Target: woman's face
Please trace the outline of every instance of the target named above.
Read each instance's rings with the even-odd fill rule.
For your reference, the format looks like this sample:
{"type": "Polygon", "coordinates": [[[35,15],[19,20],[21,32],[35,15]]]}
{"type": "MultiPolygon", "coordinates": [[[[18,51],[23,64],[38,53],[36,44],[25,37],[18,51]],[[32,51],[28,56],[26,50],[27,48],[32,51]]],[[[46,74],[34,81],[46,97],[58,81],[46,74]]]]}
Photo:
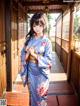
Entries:
{"type": "Polygon", "coordinates": [[[41,23],[37,24],[34,23],[33,26],[33,31],[38,35],[43,33],[43,29],[44,29],[42,24],[41,23]]]}

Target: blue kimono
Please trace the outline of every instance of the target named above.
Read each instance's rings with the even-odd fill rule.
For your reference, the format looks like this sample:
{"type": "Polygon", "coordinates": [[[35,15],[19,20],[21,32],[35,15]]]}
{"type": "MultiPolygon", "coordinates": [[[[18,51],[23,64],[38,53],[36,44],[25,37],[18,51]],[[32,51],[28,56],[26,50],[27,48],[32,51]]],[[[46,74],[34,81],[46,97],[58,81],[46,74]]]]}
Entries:
{"type": "Polygon", "coordinates": [[[38,55],[38,59],[36,63],[34,60],[35,59],[29,60],[26,64],[25,57],[25,48],[22,49],[21,54],[21,61],[23,66],[25,67],[25,66],[27,67],[28,75],[28,80],[30,92],[30,98],[31,96],[30,103],[31,105],[29,106],[47,106],[46,99],[46,95],[48,90],[49,84],[49,75],[51,67],[52,61],[51,63],[52,57],[52,46],[50,41],[46,36],[42,36],[44,37],[41,37],[37,39],[36,40],[33,36],[31,39],[28,44],[28,47],[34,47],[35,49],[35,53],[38,55]]]}

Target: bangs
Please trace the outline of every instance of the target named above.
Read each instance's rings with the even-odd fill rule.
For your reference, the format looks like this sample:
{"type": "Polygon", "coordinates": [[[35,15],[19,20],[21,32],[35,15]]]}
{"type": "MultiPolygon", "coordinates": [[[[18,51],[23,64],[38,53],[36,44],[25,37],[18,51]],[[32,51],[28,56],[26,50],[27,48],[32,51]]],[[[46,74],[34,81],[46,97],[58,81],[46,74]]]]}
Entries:
{"type": "Polygon", "coordinates": [[[39,19],[40,20],[35,20],[34,23],[36,25],[40,25],[44,26],[44,22],[43,21],[39,19]]]}

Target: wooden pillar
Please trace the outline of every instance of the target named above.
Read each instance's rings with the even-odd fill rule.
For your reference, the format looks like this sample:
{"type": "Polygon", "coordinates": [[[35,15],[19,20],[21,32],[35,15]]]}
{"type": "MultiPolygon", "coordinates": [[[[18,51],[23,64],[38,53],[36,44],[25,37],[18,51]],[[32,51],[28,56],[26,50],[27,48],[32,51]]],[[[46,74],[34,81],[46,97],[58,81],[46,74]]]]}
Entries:
{"type": "Polygon", "coordinates": [[[12,89],[12,85],[11,87],[12,83],[11,85],[12,80],[11,69],[11,0],[5,0],[5,27],[6,41],[7,46],[6,55],[6,71],[7,77],[6,75],[7,80],[6,78],[7,82],[7,91],[11,91],[12,89]]]}
{"type": "Polygon", "coordinates": [[[62,11],[62,15],[61,19],[62,17],[61,24],[61,45],[60,56],[60,61],[61,61],[62,49],[62,41],[63,29],[63,13],[62,11]]]}
{"type": "Polygon", "coordinates": [[[6,48],[5,35],[5,0],[1,0],[0,3],[0,97],[2,97],[4,92],[6,88],[6,48]]]}
{"type": "Polygon", "coordinates": [[[57,24],[56,22],[55,34],[55,53],[56,51],[56,43],[57,31],[57,24]]]}
{"type": "Polygon", "coordinates": [[[70,80],[71,72],[70,67],[71,69],[71,55],[72,43],[73,30],[73,25],[74,27],[73,23],[74,25],[73,21],[73,17],[74,5],[73,5],[71,6],[70,7],[70,21],[69,34],[69,51],[68,56],[67,69],[67,80],[69,81],[70,80]]]}

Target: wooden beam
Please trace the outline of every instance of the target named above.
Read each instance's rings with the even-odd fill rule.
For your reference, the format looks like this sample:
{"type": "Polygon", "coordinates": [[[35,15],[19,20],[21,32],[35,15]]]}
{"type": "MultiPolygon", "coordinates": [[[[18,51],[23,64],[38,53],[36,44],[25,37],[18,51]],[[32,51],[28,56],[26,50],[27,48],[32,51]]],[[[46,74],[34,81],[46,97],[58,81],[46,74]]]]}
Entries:
{"type": "Polygon", "coordinates": [[[69,4],[61,1],[63,0],[58,0],[60,1],[51,1],[47,3],[44,3],[41,1],[36,2],[34,1],[29,2],[31,1],[23,1],[20,3],[24,6],[36,6],[43,5],[41,6],[50,5],[67,5],[69,4]]]}
{"type": "Polygon", "coordinates": [[[62,5],[51,5],[47,6],[36,6],[37,7],[33,6],[25,6],[25,10],[28,12],[32,11],[30,12],[34,11],[32,12],[40,11],[44,11],[45,13],[46,9],[45,8],[47,7],[48,8],[48,12],[56,12],[54,11],[58,12],[62,12],[65,7],[65,10],[67,6],[66,5],[60,6],[62,5]]]}
{"type": "MultiPolygon", "coordinates": [[[[50,13],[61,13],[62,11],[62,9],[56,9],[58,10],[54,9],[51,9],[47,12],[50,13]]],[[[41,12],[46,12],[43,10],[29,10],[26,12],[30,13],[41,12]]]]}

